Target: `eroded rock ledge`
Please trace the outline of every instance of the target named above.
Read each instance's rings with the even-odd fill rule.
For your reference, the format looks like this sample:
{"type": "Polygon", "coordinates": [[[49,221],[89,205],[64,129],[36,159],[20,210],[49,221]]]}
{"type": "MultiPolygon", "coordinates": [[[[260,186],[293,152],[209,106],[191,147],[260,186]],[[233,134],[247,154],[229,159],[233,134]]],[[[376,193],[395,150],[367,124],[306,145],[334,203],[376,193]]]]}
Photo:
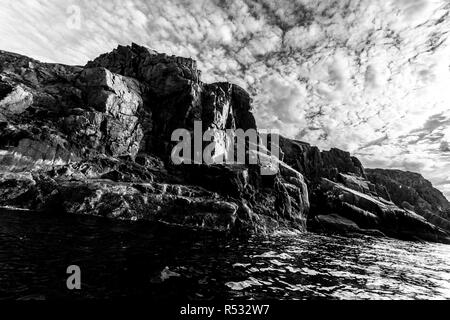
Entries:
{"type": "Polygon", "coordinates": [[[194,121],[203,121],[203,129],[256,129],[256,123],[252,113],[251,98],[241,87],[227,83],[204,84],[200,79],[201,75],[194,60],[161,54],[133,43],[102,55],[83,67],[44,63],[17,54],[0,51],[0,205],[60,213],[89,214],[121,219],[158,221],[196,229],[224,231],[243,234],[268,233],[283,227],[303,231],[307,229],[392,236],[401,238],[448,241],[448,234],[437,226],[422,212],[414,213],[412,208],[398,205],[388,184],[367,181],[366,173],[359,160],[340,150],[321,151],[305,143],[280,137],[282,163],[280,172],[274,176],[261,176],[259,165],[204,165],[174,166],[169,157],[173,144],[170,137],[175,128],[193,129],[194,121]]]}

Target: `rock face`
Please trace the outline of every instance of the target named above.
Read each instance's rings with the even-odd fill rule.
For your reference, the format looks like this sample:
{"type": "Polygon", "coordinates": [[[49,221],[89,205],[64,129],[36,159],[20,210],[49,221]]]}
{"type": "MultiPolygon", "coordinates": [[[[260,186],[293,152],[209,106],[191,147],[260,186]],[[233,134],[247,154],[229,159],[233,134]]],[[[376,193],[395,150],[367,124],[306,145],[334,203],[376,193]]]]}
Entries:
{"type": "MultiPolygon", "coordinates": [[[[333,182],[323,177],[320,187],[317,190],[315,211],[324,214],[336,214],[352,221],[360,228],[362,232],[369,230],[378,230],[389,236],[407,240],[421,239],[431,241],[438,241],[447,237],[446,233],[430,223],[423,218],[412,211],[400,208],[390,201],[385,201],[383,198],[357,191],[340,183],[333,182]]],[[[316,222],[313,217],[312,225],[316,222]]]]}
{"type": "MultiPolygon", "coordinates": [[[[195,229],[212,230],[242,234],[267,233],[283,228],[306,230],[307,226],[314,230],[390,236],[407,239],[422,239],[434,241],[448,241],[448,235],[421,211],[420,216],[413,212],[423,208],[448,210],[447,204],[436,200],[426,185],[396,181],[415,190],[418,195],[404,196],[384,181],[368,178],[359,160],[340,150],[322,151],[306,143],[279,137],[280,169],[275,175],[261,175],[261,164],[215,164],[175,165],[170,157],[174,144],[170,137],[175,129],[185,129],[193,134],[196,121],[202,121],[202,130],[257,129],[249,94],[238,86],[228,83],[205,84],[201,80],[201,73],[192,59],[170,56],[133,44],[102,55],[83,67],[44,63],[12,53],[0,51],[0,205],[65,214],[87,214],[127,220],[148,220],[195,229]]],[[[227,144],[226,137],[218,133],[212,138],[219,145],[227,144]]]]}
{"type": "Polygon", "coordinates": [[[283,154],[282,156],[284,161],[295,169],[304,174],[310,183],[318,183],[322,177],[333,179],[336,179],[340,173],[349,173],[358,176],[365,177],[364,169],[360,161],[356,158],[351,156],[350,153],[334,148],[328,151],[321,151],[316,147],[304,142],[283,138],[285,137],[280,137],[280,147],[283,154]]]}
{"type": "Polygon", "coordinates": [[[291,170],[268,177],[261,176],[259,165],[174,165],[170,160],[171,151],[175,143],[170,140],[174,129],[182,128],[192,132],[196,121],[202,121],[203,129],[256,129],[256,123],[252,113],[250,96],[240,87],[227,83],[203,84],[194,60],[161,54],[134,44],[130,46],[120,46],[112,52],[100,56],[83,67],[75,67],[44,63],[19,55],[0,51],[0,205],[64,213],[89,214],[131,220],[144,219],[194,228],[245,233],[257,232],[264,233],[283,227],[305,230],[309,206],[307,186],[301,173],[291,170]]]}
{"type": "Polygon", "coordinates": [[[408,172],[397,170],[375,169],[366,169],[368,179],[377,186],[386,188],[388,194],[382,193],[383,197],[390,199],[397,205],[402,208],[412,210],[424,217],[430,222],[450,232],[450,203],[441,192],[433,187],[431,183],[418,173],[408,172]]]}
{"type": "Polygon", "coordinates": [[[135,79],[144,85],[142,90],[145,101],[143,113],[149,120],[145,125],[145,139],[140,151],[154,153],[166,158],[172,148],[170,141],[171,134],[176,129],[181,128],[192,130],[194,121],[203,121],[204,130],[210,127],[222,129],[240,128],[244,130],[251,128],[256,128],[256,122],[251,112],[250,97],[243,89],[233,84],[225,83],[203,84],[200,80],[200,73],[194,60],[162,54],[134,44],[129,47],[120,46],[111,53],[104,54],[87,64],[85,68],[106,68],[116,74],[135,79]]]}
{"type": "Polygon", "coordinates": [[[448,203],[441,193],[432,187],[430,183],[417,174],[410,174],[401,172],[393,173],[386,171],[382,174],[377,170],[365,170],[358,159],[351,157],[349,153],[336,149],[328,151],[320,151],[306,143],[280,137],[280,144],[283,160],[290,166],[304,175],[308,182],[309,198],[311,204],[308,219],[308,225],[311,230],[337,232],[346,234],[355,233],[374,235],[384,234],[389,236],[407,240],[420,240],[450,242],[448,225],[443,212],[448,212],[448,203]],[[434,205],[429,204],[425,199],[431,201],[434,205]]]}

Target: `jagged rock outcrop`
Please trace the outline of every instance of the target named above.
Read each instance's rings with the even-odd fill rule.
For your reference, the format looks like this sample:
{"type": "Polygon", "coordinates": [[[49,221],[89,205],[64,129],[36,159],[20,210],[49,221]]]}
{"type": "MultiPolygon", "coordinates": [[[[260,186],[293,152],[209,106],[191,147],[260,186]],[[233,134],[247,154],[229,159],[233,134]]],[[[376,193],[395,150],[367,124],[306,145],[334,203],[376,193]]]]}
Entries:
{"type": "MultiPolygon", "coordinates": [[[[269,177],[260,176],[260,165],[174,165],[170,158],[172,148],[171,133],[180,127],[192,132],[195,121],[202,121],[203,129],[256,129],[256,123],[252,113],[250,96],[240,87],[227,83],[203,84],[194,60],[161,54],[134,44],[130,46],[120,46],[112,52],[100,56],[83,67],[44,63],[12,53],[0,51],[0,205],[64,213],[89,214],[132,220],[143,219],[201,229],[249,233],[254,232],[268,232],[281,227],[305,230],[309,206],[307,186],[301,174],[292,170],[269,177]]],[[[214,140],[224,139],[219,134],[214,140]]]]}
{"type": "Polygon", "coordinates": [[[381,187],[386,189],[387,193],[380,193],[383,197],[393,201],[397,205],[405,209],[412,210],[424,217],[430,222],[450,232],[450,203],[441,192],[433,187],[432,184],[421,175],[416,173],[398,170],[378,169],[366,169],[368,179],[379,188],[381,187]]]}
{"type": "MultiPolygon", "coordinates": [[[[449,242],[448,226],[442,217],[438,217],[432,212],[440,212],[441,208],[448,208],[444,197],[418,176],[411,176],[403,182],[408,183],[409,187],[399,184],[398,180],[388,183],[390,174],[376,175],[374,170],[365,170],[360,161],[346,152],[336,149],[328,151],[322,151],[305,143],[280,137],[280,144],[283,160],[304,175],[308,180],[309,197],[311,205],[308,223],[309,229],[314,230],[375,235],[383,234],[393,237],[410,240],[418,239],[449,242]],[[417,196],[420,192],[428,199],[434,199],[435,206],[427,205],[417,196]],[[404,202],[414,198],[413,204],[407,206],[404,202]]],[[[406,178],[400,171],[398,175],[406,178]]],[[[393,174],[391,179],[395,179],[397,175],[393,174]]]]}
{"type": "Polygon", "coordinates": [[[419,185],[400,182],[416,190],[420,197],[398,197],[391,185],[368,178],[361,163],[347,152],[337,149],[322,151],[306,143],[279,137],[280,156],[279,171],[274,175],[261,175],[262,164],[174,164],[169,156],[176,142],[170,141],[173,130],[182,128],[194,133],[196,120],[202,122],[202,130],[215,129],[213,140],[220,146],[227,145],[229,137],[220,132],[229,129],[257,129],[249,94],[238,86],[228,83],[204,84],[194,60],[161,54],[133,43],[129,46],[122,46],[91,61],[85,66],[69,66],[40,62],[17,54],[0,51],[0,205],[58,213],[87,214],[120,219],[154,221],[198,229],[242,233],[267,233],[283,227],[305,231],[307,224],[313,230],[324,230],[436,241],[448,241],[448,234],[412,211],[424,207],[420,199],[430,202],[433,197],[419,185]]]}
{"type": "Polygon", "coordinates": [[[240,128],[244,130],[257,127],[251,109],[251,100],[247,92],[236,85],[225,83],[204,84],[200,80],[201,73],[197,68],[196,62],[192,59],[160,54],[146,48],[133,44],[127,47],[120,46],[110,53],[104,54],[87,64],[86,68],[107,68],[111,72],[136,79],[145,85],[145,111],[151,120],[145,127],[146,133],[146,139],[142,151],[154,153],[166,158],[172,147],[170,141],[171,134],[175,129],[182,128],[193,130],[194,121],[203,121],[204,130],[210,127],[222,129],[240,128]]]}
{"type": "MultiPolygon", "coordinates": [[[[421,239],[431,241],[437,241],[446,239],[447,235],[445,232],[427,221],[422,217],[410,210],[398,208],[395,204],[380,197],[366,194],[327,179],[323,178],[320,186],[316,191],[316,206],[314,210],[321,215],[327,214],[336,214],[352,221],[361,228],[361,232],[366,231],[378,230],[389,236],[395,237],[408,240],[421,239]]],[[[316,217],[312,217],[312,226],[316,224],[316,217]]]]}
{"type": "Polygon", "coordinates": [[[304,142],[284,138],[280,136],[280,147],[282,151],[282,157],[285,162],[301,173],[312,183],[318,183],[322,177],[336,179],[339,173],[349,173],[358,176],[365,177],[364,169],[360,161],[356,158],[351,156],[350,153],[334,148],[328,151],[321,151],[316,147],[304,142]]]}

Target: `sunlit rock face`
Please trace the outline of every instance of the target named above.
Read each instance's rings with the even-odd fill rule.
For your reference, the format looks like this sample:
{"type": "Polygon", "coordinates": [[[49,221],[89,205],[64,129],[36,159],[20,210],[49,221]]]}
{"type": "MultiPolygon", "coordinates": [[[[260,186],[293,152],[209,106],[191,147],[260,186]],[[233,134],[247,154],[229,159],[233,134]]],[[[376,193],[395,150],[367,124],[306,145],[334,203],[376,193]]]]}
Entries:
{"type": "Polygon", "coordinates": [[[157,153],[164,157],[169,154],[172,146],[169,142],[172,133],[175,129],[182,128],[193,131],[194,121],[201,121],[204,129],[212,128],[224,130],[240,128],[246,130],[251,128],[256,130],[256,123],[251,110],[251,100],[249,94],[237,86],[229,83],[204,84],[200,79],[201,72],[197,68],[197,62],[191,59],[161,54],[147,48],[134,44],[130,46],[120,46],[112,52],[100,56],[87,64],[87,68],[96,67],[103,67],[118,74],[136,79],[145,85],[145,91],[143,95],[145,101],[143,113],[152,120],[145,127],[145,144],[142,150],[157,153]]]}
{"type": "Polygon", "coordinates": [[[133,44],[132,46],[120,46],[110,53],[103,54],[87,64],[87,68],[96,67],[106,68],[112,72],[128,77],[132,77],[146,86],[146,92],[144,93],[145,105],[144,113],[148,120],[144,127],[145,139],[142,149],[158,153],[162,155],[167,155],[170,148],[170,137],[173,131],[178,128],[185,128],[192,129],[193,120],[198,119],[201,114],[201,109],[200,105],[202,88],[199,77],[201,73],[197,70],[195,61],[188,59],[160,54],[150,49],[133,44]]]}
{"type": "Polygon", "coordinates": [[[66,113],[77,104],[82,105],[81,91],[71,84],[81,69],[76,67],[69,67],[61,65],[51,65],[43,64],[29,58],[14,54],[1,52],[0,58],[1,72],[1,82],[2,93],[0,103],[1,136],[0,167],[5,170],[20,170],[36,168],[50,168],[56,165],[62,165],[78,159],[76,149],[68,147],[68,142],[65,136],[60,134],[54,127],[52,121],[58,120],[58,114],[66,113]]]}
{"type": "Polygon", "coordinates": [[[0,89],[0,170],[0,204],[36,210],[47,210],[79,214],[89,214],[121,219],[157,221],[199,229],[244,233],[268,233],[280,228],[305,230],[309,204],[307,186],[301,174],[294,170],[263,178],[259,165],[174,165],[170,158],[172,146],[171,135],[176,128],[193,131],[195,121],[202,121],[202,130],[217,129],[217,134],[213,138],[225,149],[228,141],[222,130],[230,129],[257,130],[249,94],[239,86],[225,82],[209,84],[202,83],[194,60],[170,56],[133,44],[129,46],[120,46],[112,52],[102,55],[82,68],[43,63],[14,53],[0,52],[0,89]]]}

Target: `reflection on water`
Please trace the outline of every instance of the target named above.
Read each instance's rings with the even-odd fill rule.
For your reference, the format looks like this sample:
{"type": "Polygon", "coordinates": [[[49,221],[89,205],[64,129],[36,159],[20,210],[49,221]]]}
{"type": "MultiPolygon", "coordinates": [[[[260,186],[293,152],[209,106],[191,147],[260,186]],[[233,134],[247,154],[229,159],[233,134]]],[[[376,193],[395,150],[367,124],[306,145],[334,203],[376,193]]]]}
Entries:
{"type": "Polygon", "coordinates": [[[142,223],[120,222],[88,217],[67,217],[0,210],[0,298],[15,299],[88,298],[119,297],[147,297],[155,299],[183,298],[199,300],[219,298],[276,299],[450,299],[450,246],[426,243],[415,243],[367,237],[355,238],[309,234],[280,235],[270,239],[231,240],[212,234],[201,234],[142,223]],[[66,267],[74,264],[81,267],[82,290],[73,292],[66,289],[66,267]]]}

